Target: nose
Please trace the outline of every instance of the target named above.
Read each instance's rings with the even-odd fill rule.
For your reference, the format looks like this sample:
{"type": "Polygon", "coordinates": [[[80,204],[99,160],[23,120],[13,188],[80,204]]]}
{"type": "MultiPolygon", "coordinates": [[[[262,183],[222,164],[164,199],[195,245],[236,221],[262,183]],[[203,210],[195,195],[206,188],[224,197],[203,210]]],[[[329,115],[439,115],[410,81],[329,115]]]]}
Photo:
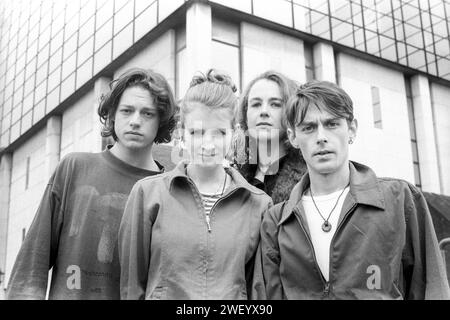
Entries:
{"type": "Polygon", "coordinates": [[[139,127],[141,124],[142,119],[141,118],[140,114],[138,112],[134,112],[132,116],[130,118],[130,122],[129,120],[130,126],[135,127],[139,127]]]}
{"type": "Polygon", "coordinates": [[[317,128],[317,144],[326,143],[327,141],[327,139],[326,132],[324,128],[320,123],[317,128]]]}
{"type": "Polygon", "coordinates": [[[268,103],[264,103],[266,102],[262,103],[260,110],[260,117],[261,117],[265,118],[270,117],[269,107],[268,103]]]}

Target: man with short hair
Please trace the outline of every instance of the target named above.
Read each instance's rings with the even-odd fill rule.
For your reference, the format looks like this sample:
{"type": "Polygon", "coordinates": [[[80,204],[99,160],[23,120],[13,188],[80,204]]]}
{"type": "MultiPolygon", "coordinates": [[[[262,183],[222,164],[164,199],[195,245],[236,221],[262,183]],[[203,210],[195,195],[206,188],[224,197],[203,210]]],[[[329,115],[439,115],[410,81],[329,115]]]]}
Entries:
{"type": "Polygon", "coordinates": [[[175,102],[171,88],[163,76],[151,70],[131,69],[112,82],[110,92],[103,97],[98,110],[99,115],[104,126],[102,136],[113,136],[115,143],[100,153],[88,153],[84,152],[72,153],[63,158],[57,167],[48,184],[35,217],[18,255],[8,284],[7,299],[44,299],[46,295],[49,269],[53,269],[49,294],[49,299],[120,299],[120,269],[117,243],[118,231],[125,204],[132,187],[136,181],[150,175],[161,173],[164,169],[152,156],[153,143],[169,142],[174,123],[175,102]]]}
{"type": "Polygon", "coordinates": [[[416,187],[405,181],[389,178],[378,178],[369,167],[349,160],[349,146],[356,138],[357,122],[354,118],[352,101],[345,91],[331,82],[313,81],[299,87],[295,96],[290,99],[285,114],[288,125],[288,136],[292,145],[300,150],[306,162],[308,171],[293,189],[288,200],[273,207],[265,215],[261,229],[260,259],[256,262],[255,277],[262,274],[263,281],[256,281],[254,288],[259,291],[259,296],[271,299],[449,299],[449,289],[445,271],[428,207],[422,194],[416,187]]]}

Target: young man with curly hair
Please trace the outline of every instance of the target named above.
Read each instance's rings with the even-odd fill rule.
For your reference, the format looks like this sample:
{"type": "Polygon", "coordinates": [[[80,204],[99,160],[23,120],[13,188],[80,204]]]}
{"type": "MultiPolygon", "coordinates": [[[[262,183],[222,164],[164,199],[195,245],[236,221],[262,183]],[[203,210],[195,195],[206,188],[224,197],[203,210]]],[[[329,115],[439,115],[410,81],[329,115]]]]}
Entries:
{"type": "Polygon", "coordinates": [[[174,125],[175,102],[171,88],[163,76],[151,70],[131,69],[112,82],[110,92],[103,96],[99,106],[98,113],[104,126],[102,136],[112,136],[116,143],[100,153],[77,152],[69,154],[60,161],[47,186],[33,222],[23,243],[12,271],[7,291],[7,299],[44,299],[46,295],[49,270],[52,269],[49,295],[49,299],[120,299],[120,269],[117,243],[118,231],[126,201],[133,185],[141,178],[163,172],[164,168],[152,157],[152,147],[154,143],[169,142],[174,125]]]}

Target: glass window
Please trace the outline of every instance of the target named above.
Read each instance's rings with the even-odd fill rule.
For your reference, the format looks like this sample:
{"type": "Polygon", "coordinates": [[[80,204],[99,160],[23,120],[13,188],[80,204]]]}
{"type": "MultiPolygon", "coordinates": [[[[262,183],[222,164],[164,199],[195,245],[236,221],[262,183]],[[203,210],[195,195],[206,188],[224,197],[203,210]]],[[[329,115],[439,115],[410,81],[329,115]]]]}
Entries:
{"type": "Polygon", "coordinates": [[[26,95],[31,92],[33,91],[34,87],[34,77],[30,77],[25,81],[24,88],[24,94],[26,95]]]}
{"type": "Polygon", "coordinates": [[[142,37],[155,27],[157,23],[157,2],[155,1],[152,5],[145,10],[138,16],[136,17],[135,22],[135,41],[136,41],[142,37]]]}
{"type": "Polygon", "coordinates": [[[12,120],[11,118],[12,123],[14,123],[20,119],[22,111],[22,106],[23,105],[19,104],[15,106],[12,111],[12,120]]]}
{"type": "Polygon", "coordinates": [[[47,61],[39,67],[38,68],[36,74],[36,83],[41,83],[46,77],[47,79],[48,71],[48,63],[47,61]]]}
{"type": "Polygon", "coordinates": [[[88,0],[86,1],[82,1],[81,5],[80,14],[80,25],[82,25],[89,19],[94,15],[96,8],[96,1],[88,0]]]}
{"type": "Polygon", "coordinates": [[[61,79],[61,68],[59,67],[51,73],[50,74],[48,78],[48,92],[49,92],[55,88],[60,83],[61,79]]]}
{"type": "Polygon", "coordinates": [[[77,13],[75,16],[74,16],[66,23],[65,28],[65,37],[66,39],[74,34],[79,28],[79,17],[77,13]]]}
{"type": "Polygon", "coordinates": [[[92,78],[93,60],[92,56],[80,66],[77,71],[77,76],[76,85],[77,89],[79,88],[85,83],[92,78]]]}
{"type": "Polygon", "coordinates": [[[130,24],[114,37],[113,44],[113,59],[117,58],[117,57],[132,45],[133,39],[133,28],[132,24],[130,24]]]}
{"type": "Polygon", "coordinates": [[[27,130],[31,128],[32,122],[32,113],[31,111],[29,112],[23,116],[21,126],[21,134],[25,133],[27,130]]]}
{"type": "Polygon", "coordinates": [[[149,7],[149,6],[154,4],[157,0],[147,1],[149,0],[135,0],[135,17],[137,16],[143,11],[149,7]]]}
{"type": "Polygon", "coordinates": [[[311,22],[310,26],[311,30],[311,33],[318,36],[326,39],[330,39],[330,31],[329,20],[328,16],[318,13],[314,11],[310,11],[311,15],[310,16],[311,22]]]}
{"type": "Polygon", "coordinates": [[[83,43],[90,37],[94,34],[95,26],[95,21],[94,17],[93,17],[89,19],[80,27],[79,32],[79,43],[81,44],[83,43]]]}
{"type": "Polygon", "coordinates": [[[61,90],[60,97],[61,101],[63,101],[68,97],[75,92],[75,73],[74,73],[61,83],[61,90]]]}
{"type": "Polygon", "coordinates": [[[48,60],[49,56],[49,45],[47,45],[39,51],[38,55],[38,59],[37,63],[39,67],[40,66],[45,62],[48,60]]]}
{"type": "Polygon", "coordinates": [[[46,94],[46,91],[47,81],[43,81],[43,82],[37,85],[35,91],[35,103],[38,102],[44,98],[46,94]]]}
{"type": "MultiPolygon", "coordinates": [[[[55,16],[55,14],[53,15],[52,30],[52,36],[56,35],[59,32],[61,32],[64,26],[64,14],[62,13],[57,13],[55,16]]],[[[60,1],[55,1],[55,3],[58,3],[60,1]]]]}
{"type": "Polygon", "coordinates": [[[111,62],[111,41],[110,41],[102,48],[97,52],[95,53],[94,58],[94,75],[101,71],[105,66],[111,62]]]}
{"type": "Polygon", "coordinates": [[[78,65],[79,65],[83,64],[86,60],[88,58],[92,56],[94,51],[94,39],[95,38],[91,37],[83,44],[79,47],[78,52],[78,65]]]}
{"type": "Polygon", "coordinates": [[[353,27],[352,25],[333,18],[332,19],[332,30],[333,40],[337,42],[342,43],[341,39],[348,38],[349,35],[350,37],[350,42],[345,44],[353,47],[353,27]]]}
{"type": "Polygon", "coordinates": [[[56,69],[56,68],[62,64],[62,49],[60,48],[50,57],[49,64],[49,72],[51,72],[56,69]]]}
{"type": "Polygon", "coordinates": [[[76,68],[76,53],[74,53],[68,58],[64,60],[62,67],[62,78],[63,80],[68,76],[74,72],[76,68]]]}
{"type": "Polygon", "coordinates": [[[105,43],[111,40],[112,36],[112,20],[110,20],[105,24],[96,32],[95,37],[95,51],[99,50],[105,43]]]}
{"type": "Polygon", "coordinates": [[[20,135],[20,121],[18,122],[16,122],[11,128],[10,136],[11,142],[15,141],[20,135]]]}
{"type": "MultiPolygon", "coordinates": [[[[47,96],[47,112],[49,112],[59,105],[59,93],[60,87],[58,86],[50,92],[47,96]]],[[[37,116],[40,116],[40,112],[39,111],[37,116]]],[[[32,111],[36,111],[37,107],[34,107],[35,110],[32,111]]],[[[35,115],[33,119],[37,119],[35,115]]],[[[45,113],[45,108],[44,111],[45,113]]]]}
{"type": "Polygon", "coordinates": [[[439,77],[440,76],[444,76],[449,74],[450,72],[450,60],[445,58],[442,58],[438,60],[437,59],[439,77]]]}
{"type": "Polygon", "coordinates": [[[333,1],[329,1],[331,14],[333,17],[339,19],[343,21],[351,21],[351,7],[350,9],[351,2],[350,2],[346,0],[331,0],[333,1]]]}
{"type": "Polygon", "coordinates": [[[378,55],[380,50],[379,45],[378,38],[377,34],[366,30],[366,38],[367,52],[374,55],[378,55]]]}
{"type": "Polygon", "coordinates": [[[439,39],[436,37],[434,38],[436,39],[435,46],[436,54],[443,56],[448,55],[450,51],[450,40],[448,39],[439,39]]]}
{"type": "Polygon", "coordinates": [[[35,41],[28,46],[27,51],[27,62],[34,58],[38,53],[38,46],[36,41],[35,41]]]}
{"type": "Polygon", "coordinates": [[[423,68],[425,65],[425,55],[423,50],[412,51],[414,49],[408,46],[408,58],[409,66],[413,68],[423,68]]]}
{"type": "Polygon", "coordinates": [[[113,14],[113,6],[108,3],[96,11],[96,28],[97,30],[107,21],[112,18],[113,14]]]}
{"type": "Polygon", "coordinates": [[[128,24],[133,20],[133,14],[134,16],[133,9],[133,1],[130,1],[114,15],[114,32],[115,36],[119,32],[128,24]]]}
{"type": "Polygon", "coordinates": [[[61,30],[55,37],[51,39],[50,46],[51,49],[50,54],[52,54],[62,46],[63,42],[63,33],[61,30]]]}
{"type": "Polygon", "coordinates": [[[73,54],[77,48],[77,43],[78,37],[77,39],[77,34],[74,34],[71,38],[65,41],[63,48],[63,60],[64,60],[68,59],[66,58],[73,54]]]}
{"type": "Polygon", "coordinates": [[[43,99],[43,100],[37,103],[33,109],[33,124],[35,124],[45,116],[45,99],[43,99]]]}
{"type": "Polygon", "coordinates": [[[33,93],[29,93],[24,99],[23,104],[23,113],[26,113],[33,108],[33,97],[34,99],[33,93]]]}
{"type": "Polygon", "coordinates": [[[39,33],[39,49],[43,48],[43,47],[49,43],[50,39],[50,27],[49,27],[39,33]]]}

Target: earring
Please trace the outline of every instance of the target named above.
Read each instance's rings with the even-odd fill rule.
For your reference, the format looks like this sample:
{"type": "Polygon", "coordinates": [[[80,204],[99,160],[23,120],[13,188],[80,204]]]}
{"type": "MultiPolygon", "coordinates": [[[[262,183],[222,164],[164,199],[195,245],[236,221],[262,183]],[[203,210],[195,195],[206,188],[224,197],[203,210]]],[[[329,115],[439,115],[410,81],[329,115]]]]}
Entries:
{"type": "Polygon", "coordinates": [[[353,142],[354,142],[352,138],[350,138],[348,142],[349,144],[353,144],[353,142]]]}

